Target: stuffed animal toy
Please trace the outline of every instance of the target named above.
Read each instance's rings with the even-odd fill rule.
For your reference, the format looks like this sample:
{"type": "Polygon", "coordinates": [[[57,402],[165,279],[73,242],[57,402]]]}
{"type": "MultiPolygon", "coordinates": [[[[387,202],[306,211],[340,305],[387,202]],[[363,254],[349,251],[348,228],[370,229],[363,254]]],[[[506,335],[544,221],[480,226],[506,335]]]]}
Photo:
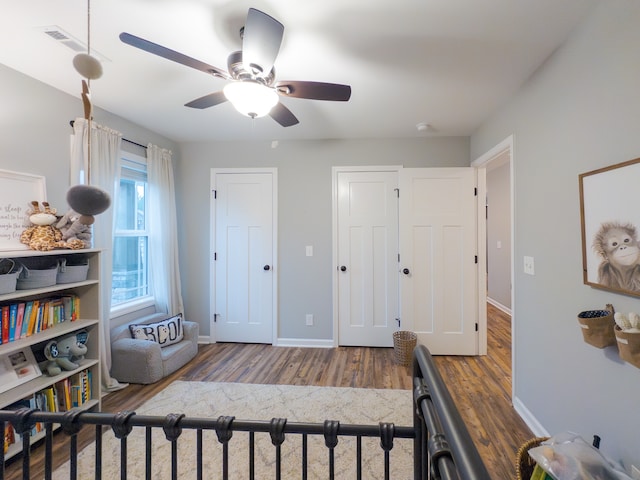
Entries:
{"type": "Polygon", "coordinates": [[[64,337],[58,338],[47,343],[44,349],[44,356],[50,361],[46,364],[45,368],[49,376],[54,376],[59,374],[64,370],[68,371],[73,370],[80,366],[76,361],[83,360],[88,350],[86,344],[88,337],[88,333],[85,329],[64,337]]]}
{"type": "Polygon", "coordinates": [[[28,246],[33,250],[47,251],[55,249],[57,242],[61,241],[62,235],[60,231],[52,226],[56,219],[56,210],[51,208],[47,202],[43,202],[44,210],[41,211],[37,201],[31,201],[33,207],[29,214],[29,221],[34,224],[21,233],[20,241],[28,246]]]}
{"type": "Polygon", "coordinates": [[[62,241],[62,233],[53,225],[57,219],[56,214],[56,209],[50,207],[49,203],[41,202],[45,210],[40,210],[38,201],[31,201],[33,208],[29,215],[29,221],[34,224],[21,233],[20,242],[28,245],[31,250],[48,251],[58,248],[64,248],[77,249],[84,248],[84,243],[79,240],[73,240],[69,242],[62,241]]]}
{"type": "Polygon", "coordinates": [[[76,240],[83,242],[84,248],[90,248],[92,235],[90,225],[85,225],[80,221],[81,215],[76,212],[72,209],[70,209],[59,219],[56,227],[62,232],[62,241],[69,242],[76,240]]]}

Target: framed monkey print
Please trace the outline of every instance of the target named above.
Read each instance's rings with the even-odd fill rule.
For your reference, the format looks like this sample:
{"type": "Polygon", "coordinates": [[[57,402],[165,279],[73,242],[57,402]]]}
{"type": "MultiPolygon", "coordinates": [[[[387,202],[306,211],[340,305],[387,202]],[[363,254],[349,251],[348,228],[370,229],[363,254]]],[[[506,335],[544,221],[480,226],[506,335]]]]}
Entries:
{"type": "Polygon", "coordinates": [[[630,295],[640,296],[640,158],[638,158],[579,175],[583,264],[583,278],[585,284],[630,295]]]}

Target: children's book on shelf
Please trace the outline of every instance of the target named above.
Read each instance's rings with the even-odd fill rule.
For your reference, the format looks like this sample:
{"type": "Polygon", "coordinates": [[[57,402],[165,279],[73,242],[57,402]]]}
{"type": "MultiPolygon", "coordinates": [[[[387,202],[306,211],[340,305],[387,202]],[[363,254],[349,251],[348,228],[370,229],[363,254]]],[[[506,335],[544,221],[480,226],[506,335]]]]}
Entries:
{"type": "Polygon", "coordinates": [[[70,398],[72,407],[79,407],[91,399],[92,392],[91,385],[92,374],[90,370],[84,370],[70,378],[70,398]]]}
{"type": "MultiPolygon", "coordinates": [[[[22,408],[26,408],[49,412],[64,412],[83,405],[91,399],[91,391],[92,375],[90,370],[84,370],[74,375],[63,379],[58,382],[35,393],[29,397],[15,402],[3,409],[10,410],[18,410],[22,408]]],[[[5,454],[12,444],[22,441],[21,435],[17,434],[10,422],[5,422],[5,437],[4,448],[5,454]]],[[[36,422],[30,432],[32,437],[43,430],[43,423],[36,422]]]]}
{"type": "Polygon", "coordinates": [[[17,317],[15,330],[14,335],[14,340],[21,339],[22,327],[24,318],[25,306],[26,306],[25,302],[21,302],[17,304],[17,317]]]}
{"type": "MultiPolygon", "coordinates": [[[[68,378],[35,393],[30,397],[15,402],[4,409],[9,410],[18,410],[22,408],[36,409],[41,411],[50,412],[58,412],[70,410],[69,399],[60,399],[61,390],[59,385],[69,381],[68,378]]],[[[4,447],[6,452],[11,444],[21,441],[21,435],[16,433],[12,426],[10,429],[5,428],[5,442],[4,447]]],[[[30,432],[31,436],[35,435],[43,430],[43,423],[36,422],[30,432]]]]}
{"type": "Polygon", "coordinates": [[[25,305],[23,322],[21,332],[20,338],[24,338],[28,336],[28,332],[29,326],[32,310],[33,305],[33,301],[28,301],[25,305]]]}
{"type": "MultiPolygon", "coordinates": [[[[39,409],[36,403],[35,394],[34,396],[20,400],[4,408],[6,410],[18,410],[23,408],[34,409],[39,409]]],[[[7,436],[5,433],[5,453],[9,446],[14,443],[21,442],[23,437],[12,428],[11,441],[12,442],[8,442],[7,436]]],[[[40,422],[36,422],[31,429],[30,434],[32,436],[36,435],[39,432],[43,430],[43,426],[40,422]]]]}
{"type": "Polygon", "coordinates": [[[15,432],[11,423],[9,422],[5,422],[4,448],[4,453],[7,453],[10,446],[16,442],[16,437],[15,432]]]}
{"type": "Polygon", "coordinates": [[[9,303],[0,306],[0,316],[1,328],[0,343],[9,343],[32,335],[67,321],[75,321],[80,317],[79,308],[79,297],[74,294],[66,294],[61,296],[9,303]]]}
{"type": "Polygon", "coordinates": [[[22,349],[5,355],[0,355],[0,392],[4,392],[29,381],[42,375],[41,371],[30,347],[26,347],[22,349]]]}
{"type": "Polygon", "coordinates": [[[1,307],[0,320],[2,324],[1,327],[1,343],[9,343],[9,305],[4,305],[1,307]]]}
{"type": "Polygon", "coordinates": [[[13,303],[9,305],[9,317],[10,321],[9,332],[9,341],[11,342],[15,340],[15,334],[17,319],[17,303],[13,303]]]}

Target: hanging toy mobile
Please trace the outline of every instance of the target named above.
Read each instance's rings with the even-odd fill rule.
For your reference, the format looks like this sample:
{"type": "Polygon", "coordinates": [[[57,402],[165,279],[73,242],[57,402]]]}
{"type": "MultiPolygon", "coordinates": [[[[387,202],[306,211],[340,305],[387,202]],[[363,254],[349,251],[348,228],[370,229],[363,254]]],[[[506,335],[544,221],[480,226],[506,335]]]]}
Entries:
{"type": "Polygon", "coordinates": [[[67,201],[72,210],[74,220],[70,227],[74,231],[87,231],[94,222],[94,215],[98,215],[108,209],[111,203],[110,195],[101,188],[91,185],[91,138],[92,106],[90,88],[90,80],[101,78],[103,71],[102,66],[99,60],[91,54],[90,15],[90,0],[87,0],[87,53],[81,53],[76,55],[73,60],[74,69],[83,76],[81,97],[83,105],[84,115],[89,133],[87,137],[87,185],[81,184],[73,186],[67,191],[67,201]]]}

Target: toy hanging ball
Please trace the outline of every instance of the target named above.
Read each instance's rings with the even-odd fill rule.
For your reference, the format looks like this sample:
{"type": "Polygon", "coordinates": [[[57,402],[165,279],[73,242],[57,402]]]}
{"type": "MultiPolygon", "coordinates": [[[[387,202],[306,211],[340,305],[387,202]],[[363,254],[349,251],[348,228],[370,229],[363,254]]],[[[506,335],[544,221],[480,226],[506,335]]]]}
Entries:
{"type": "Polygon", "coordinates": [[[73,60],[73,64],[76,71],[86,78],[92,80],[100,78],[103,72],[102,65],[98,59],[90,54],[80,53],[75,56],[73,60]]]}
{"type": "MultiPolygon", "coordinates": [[[[109,194],[104,190],[98,187],[90,185],[80,185],[71,186],[67,193],[67,201],[70,207],[78,213],[85,217],[93,223],[93,216],[101,213],[107,210],[111,204],[111,200],[109,194]]],[[[89,223],[81,222],[87,224],[89,223]]]]}

